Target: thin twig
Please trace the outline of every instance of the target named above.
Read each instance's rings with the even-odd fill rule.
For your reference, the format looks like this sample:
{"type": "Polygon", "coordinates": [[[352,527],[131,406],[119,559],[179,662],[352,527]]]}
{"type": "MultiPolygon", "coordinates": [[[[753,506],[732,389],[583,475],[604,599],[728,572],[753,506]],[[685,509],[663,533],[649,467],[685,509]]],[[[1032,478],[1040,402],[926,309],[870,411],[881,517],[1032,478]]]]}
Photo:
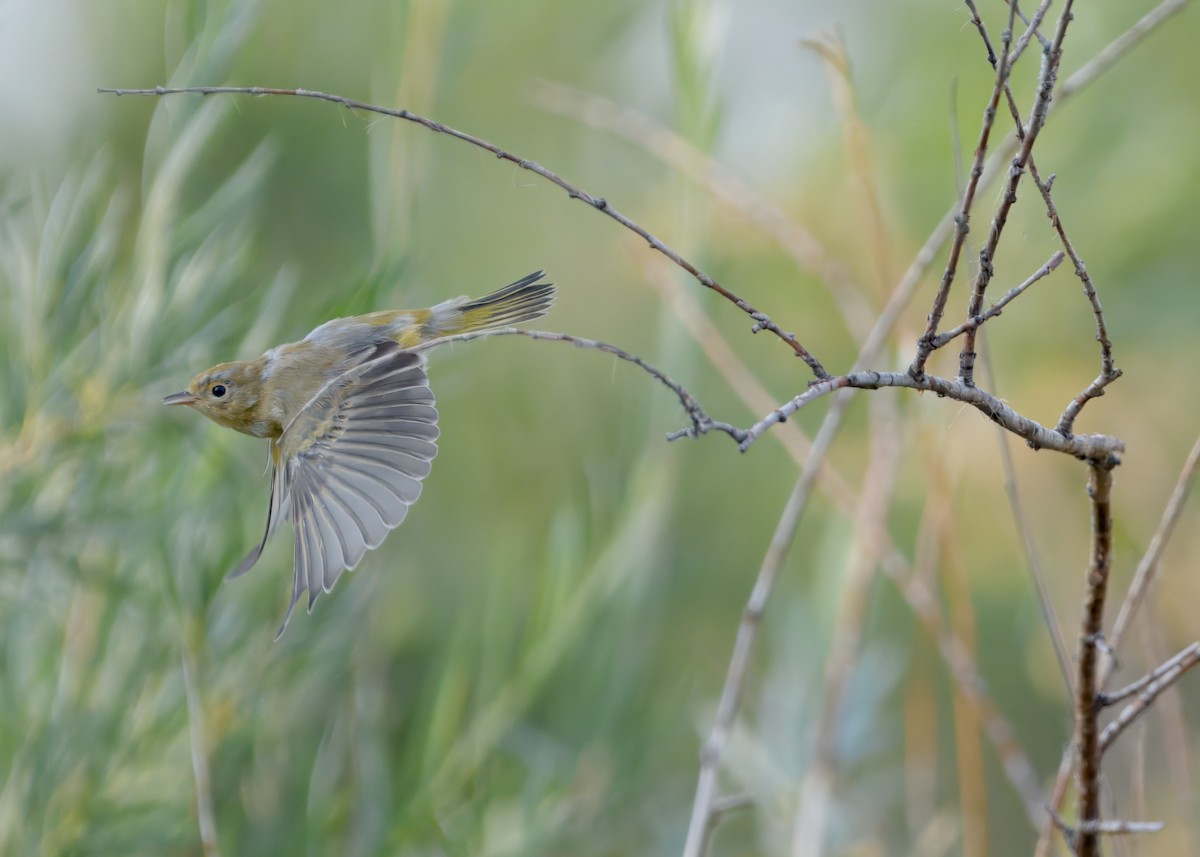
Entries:
{"type": "Polygon", "coordinates": [[[1173,684],[1188,670],[1200,661],[1200,641],[1191,644],[1169,660],[1126,688],[1111,694],[1102,694],[1097,697],[1097,706],[1109,705],[1135,694],[1137,698],[1126,706],[1117,717],[1105,727],[1099,738],[1099,751],[1104,753],[1129,725],[1154,702],[1159,695],[1173,684]]]}
{"type": "MultiPolygon", "coordinates": [[[[1112,558],[1112,523],[1111,510],[1112,462],[1091,461],[1088,489],[1092,510],[1091,556],[1086,581],[1085,603],[1077,653],[1077,671],[1075,709],[1075,730],[1077,737],[1077,764],[1078,817],[1083,825],[1100,821],[1101,757],[1097,704],[1099,655],[1103,631],[1103,617],[1112,558]]],[[[1077,833],[1075,845],[1077,857],[1098,857],[1098,839],[1095,833],[1082,828],[1077,833]]]]}
{"type": "MultiPolygon", "coordinates": [[[[923,377],[926,363],[933,350],[933,341],[944,313],[951,286],[955,278],[960,255],[969,230],[970,214],[976,191],[984,172],[984,162],[1000,96],[1009,71],[1007,47],[1009,41],[1005,41],[1003,54],[997,63],[994,86],[984,116],[966,188],[954,219],[955,225],[954,240],[951,246],[949,258],[927,319],[927,325],[917,344],[917,353],[909,371],[915,377],[923,377]]],[[[1011,40],[1011,26],[1006,32],[1006,38],[1011,40]]],[[[968,0],[968,6],[974,11],[973,4],[968,0]]],[[[979,315],[978,309],[972,315],[979,315]]]]}
{"type": "MultiPolygon", "coordinates": [[[[1048,217],[1073,265],[1093,312],[1101,354],[1101,372],[1083,391],[1072,400],[1064,411],[1056,427],[1060,433],[1071,434],[1075,420],[1087,402],[1104,394],[1105,388],[1123,374],[1115,367],[1111,342],[1098,294],[1087,268],[1068,235],[1052,195],[1053,175],[1043,181],[1031,152],[1027,164],[1031,178],[1042,196],[1048,217]]],[[[1010,83],[1005,81],[1004,91],[1018,141],[1025,142],[1025,128],[1010,83]]],[[[973,20],[988,53],[989,59],[994,64],[995,53],[984,22],[976,15],[973,20]]],[[[1039,8],[1039,12],[1044,13],[1045,8],[1039,8]]]]}
{"type": "Polygon", "coordinates": [[[726,433],[735,440],[744,440],[747,436],[744,430],[723,422],[711,420],[690,393],[663,372],[640,358],[614,345],[605,342],[561,333],[509,327],[458,334],[431,340],[412,347],[412,351],[425,351],[448,344],[498,336],[515,335],[537,340],[563,342],[585,349],[602,351],[637,366],[675,393],[693,425],[672,433],[667,438],[696,437],[714,431],[726,433]]]}
{"type": "Polygon", "coordinates": [[[1136,681],[1116,691],[1098,693],[1096,702],[1098,706],[1108,707],[1136,694],[1176,666],[1177,661],[1186,660],[1200,656],[1200,641],[1190,645],[1169,660],[1136,681]]]}
{"type": "MultiPolygon", "coordinates": [[[[1160,694],[1154,704],[1156,726],[1155,730],[1167,762],[1168,782],[1160,785],[1168,788],[1183,816],[1177,839],[1181,853],[1194,855],[1200,852],[1196,845],[1200,819],[1189,804],[1196,795],[1193,780],[1198,769],[1195,764],[1194,738],[1181,691],[1160,694]]],[[[1141,626],[1143,647],[1151,657],[1149,663],[1161,663],[1168,659],[1169,648],[1165,639],[1168,631],[1168,623],[1164,622],[1157,601],[1147,606],[1151,616],[1141,626]]],[[[1140,744],[1144,745],[1148,738],[1149,727],[1143,722],[1142,727],[1136,731],[1140,744]]]]}
{"type": "Polygon", "coordinates": [[[1069,825],[1058,812],[1048,807],[1048,814],[1053,826],[1062,832],[1072,853],[1079,854],[1080,837],[1084,835],[1091,837],[1106,835],[1111,836],[1120,835],[1151,834],[1161,832],[1166,826],[1161,822],[1137,822],[1116,820],[1079,822],[1074,826],[1069,825]]]}
{"type": "MultiPolygon", "coordinates": [[[[996,433],[999,446],[1006,493],[1034,583],[1040,612],[1053,646],[1060,672],[1070,699],[1075,695],[1068,654],[1033,537],[1033,533],[1024,513],[1016,479],[1016,471],[1006,431],[997,424],[996,433]]],[[[989,310],[999,312],[1005,303],[1010,301],[1039,278],[1061,265],[1063,254],[1060,250],[1028,280],[1011,290],[989,310]]],[[[1014,61],[1023,49],[1029,34],[1034,31],[1049,5],[1049,0],[1043,0],[1035,14],[1034,24],[1025,17],[1014,0],[1011,4],[1027,27],[1027,31],[1014,53],[1014,61]]],[[[997,391],[997,382],[987,347],[982,347],[984,368],[989,389],[997,391]]],[[[1008,102],[1016,122],[1018,135],[1023,135],[1020,118],[1011,89],[1011,83],[1006,81],[1004,87],[1008,102]]],[[[993,64],[995,55],[982,19],[976,17],[976,25],[993,64]]],[[[961,169],[956,121],[952,126],[956,159],[956,177],[961,169]]],[[[951,109],[953,115],[957,104],[952,96],[951,109]]],[[[1038,33],[1045,47],[1050,43],[1038,33]]],[[[1034,169],[1032,156],[1029,165],[1034,169]]]]}
{"type": "MultiPolygon", "coordinates": [[[[1073,0],[1065,0],[1050,49],[1045,55],[1039,77],[1037,93],[1018,153],[1009,171],[1009,180],[992,220],[987,240],[979,252],[979,266],[968,305],[967,317],[972,318],[980,313],[987,288],[994,273],[994,257],[1010,211],[1017,199],[1017,188],[1031,156],[1033,147],[1045,124],[1061,61],[1063,41],[1072,15],[1073,0]]],[[[969,386],[973,386],[975,331],[967,331],[960,355],[960,379],[969,386]]],[[[994,109],[1005,82],[999,75],[992,103],[994,109]]],[[[1001,37],[1004,51],[1000,65],[1007,56],[1007,38],[1012,38],[1009,30],[1001,37]]],[[[1013,10],[1010,6],[1010,29],[1013,10]]]]}
{"type": "MultiPolygon", "coordinates": [[[[722,332],[703,311],[695,294],[676,280],[674,270],[664,259],[644,256],[646,278],[664,300],[673,318],[681,322],[716,372],[723,378],[730,389],[752,412],[762,412],[774,406],[774,399],[758,378],[741,359],[722,332]]],[[[819,484],[837,507],[850,515],[857,501],[854,489],[839,471],[831,465],[822,469],[819,484]]],[[[771,433],[797,466],[801,467],[811,454],[812,440],[797,423],[787,423],[784,431],[771,433]]]]}
{"type": "Polygon", "coordinates": [[[1058,251],[1041,267],[1024,281],[1011,289],[990,307],[980,315],[970,318],[965,322],[954,328],[937,335],[933,341],[934,350],[942,347],[955,338],[969,331],[975,330],[992,318],[1001,314],[1005,307],[1035,283],[1048,275],[1059,266],[1064,257],[1064,252],[1058,251]]]}
{"type": "MultiPolygon", "coordinates": [[[[1039,31],[1040,24],[1050,5],[1050,0],[1042,0],[1037,9],[1032,19],[1028,18],[1021,10],[1016,0],[1012,0],[1012,5],[1015,9],[1018,17],[1026,26],[1026,31],[1019,40],[1010,57],[1010,66],[1015,63],[1027,45],[1031,36],[1038,39],[1044,50],[1049,50],[1051,45],[1050,40],[1039,31]]],[[[1007,4],[1010,0],[1004,0],[1007,4]]]]}
{"type": "Polygon", "coordinates": [[[1076,275],[1080,281],[1093,313],[1096,329],[1096,339],[1100,346],[1101,370],[1098,376],[1078,395],[1065,408],[1056,427],[1059,432],[1065,434],[1072,433],[1075,420],[1088,402],[1104,394],[1105,388],[1123,374],[1115,365],[1112,346],[1098,293],[1084,262],[1078,253],[1066,231],[1051,192],[1053,175],[1043,182],[1031,162],[1031,176],[1042,195],[1046,208],[1046,212],[1067,254],[1071,258],[1076,275]]]}
{"type": "Polygon", "coordinates": [[[159,87],[139,89],[100,88],[98,92],[118,95],[161,96],[176,94],[240,94],[254,96],[289,96],[319,100],[340,104],[348,109],[365,111],[413,122],[436,132],[464,141],[545,179],[565,190],[570,198],[579,200],[604,214],[640,236],[652,247],[690,274],[701,284],[724,297],[753,319],[752,332],[768,330],[789,345],[795,354],[803,360],[817,379],[829,377],[821,363],[801,344],[793,333],[786,332],[768,316],[709,276],[652,233],[610,205],[604,198],[592,195],[537,162],[515,155],[486,140],[404,109],[387,108],[334,94],[311,90],[258,87],[199,86],[181,87],[159,87]]]}

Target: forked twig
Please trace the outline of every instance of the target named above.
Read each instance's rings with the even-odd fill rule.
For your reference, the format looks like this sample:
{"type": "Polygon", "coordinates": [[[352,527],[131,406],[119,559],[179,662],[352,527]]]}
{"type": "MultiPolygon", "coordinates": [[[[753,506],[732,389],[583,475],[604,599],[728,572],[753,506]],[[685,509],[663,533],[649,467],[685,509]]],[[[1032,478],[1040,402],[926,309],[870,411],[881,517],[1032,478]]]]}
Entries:
{"type": "MultiPolygon", "coordinates": [[[[1052,96],[1055,90],[1065,34],[1072,17],[1073,0],[1065,0],[1050,48],[1045,55],[1039,76],[1037,93],[1017,156],[1010,167],[1008,182],[992,220],[988,236],[979,253],[979,267],[968,304],[967,318],[975,317],[981,311],[985,294],[994,273],[994,261],[998,245],[1012,207],[1016,202],[1018,185],[1028,163],[1035,143],[1046,121],[1052,96]]],[[[967,331],[961,351],[959,374],[962,381],[969,386],[974,385],[975,331],[967,331]]],[[[991,104],[994,110],[1007,79],[998,70],[996,87],[991,104]]],[[[1002,70],[1007,56],[1007,42],[1002,38],[1004,49],[1000,64],[1002,70]]],[[[1010,28],[1015,8],[1010,6],[1010,28]]]]}
{"type": "Polygon", "coordinates": [[[933,348],[940,348],[964,333],[978,329],[987,321],[1001,314],[1005,307],[1035,283],[1048,275],[1060,265],[1064,257],[1063,251],[1058,251],[1042,266],[1024,281],[1011,289],[984,312],[971,318],[954,328],[937,335],[933,341],[933,348]]]}
{"type": "Polygon", "coordinates": [[[1097,706],[1109,706],[1136,694],[1136,699],[1125,707],[1118,716],[1104,728],[1099,737],[1099,751],[1104,753],[1129,725],[1154,702],[1159,695],[1173,684],[1188,670],[1200,662],[1200,641],[1193,643],[1137,681],[1125,688],[1113,693],[1097,695],[1097,706]]]}
{"type": "MultiPolygon", "coordinates": [[[[955,225],[954,240],[951,246],[950,254],[929,314],[925,331],[918,341],[916,356],[909,370],[914,377],[924,376],[925,366],[935,348],[933,342],[946,307],[951,287],[956,275],[959,259],[969,231],[969,221],[975,195],[984,172],[984,162],[1000,96],[1009,73],[1008,43],[1005,41],[1005,52],[998,62],[993,90],[986,108],[966,187],[962,195],[962,199],[954,219],[955,225]]],[[[1011,39],[1011,27],[1006,33],[1011,39]]],[[[979,315],[978,309],[972,315],[979,315]]]]}

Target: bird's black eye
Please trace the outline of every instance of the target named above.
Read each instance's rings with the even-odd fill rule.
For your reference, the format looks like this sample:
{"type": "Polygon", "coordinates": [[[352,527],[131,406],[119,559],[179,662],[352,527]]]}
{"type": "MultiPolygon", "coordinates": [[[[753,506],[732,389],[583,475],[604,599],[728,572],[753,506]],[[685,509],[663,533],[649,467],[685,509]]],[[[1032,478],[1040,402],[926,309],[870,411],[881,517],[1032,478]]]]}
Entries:
{"type": "Polygon", "coordinates": [[[214,397],[219,398],[225,396],[226,392],[226,386],[219,384],[213,386],[211,392],[214,397]]]}

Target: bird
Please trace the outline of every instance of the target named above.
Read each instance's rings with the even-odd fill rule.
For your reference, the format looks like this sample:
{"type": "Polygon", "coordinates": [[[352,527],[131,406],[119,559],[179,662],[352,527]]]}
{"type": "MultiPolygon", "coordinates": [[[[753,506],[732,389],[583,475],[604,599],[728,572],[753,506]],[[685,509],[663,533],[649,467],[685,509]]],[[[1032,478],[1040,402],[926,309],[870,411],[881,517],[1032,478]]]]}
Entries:
{"type": "Polygon", "coordinates": [[[188,407],[222,426],[269,442],[272,488],[263,538],[225,578],[239,578],[255,565],[280,522],[290,517],[294,542],[291,596],[276,641],[284,634],[297,603],[307,591],[310,614],[319,595],[330,592],[345,571],[355,569],[367,551],[380,546],[389,531],[399,526],[418,498],[437,452],[439,414],[429,382],[425,353],[412,347],[453,335],[512,325],[544,316],[555,300],[555,287],[540,270],[480,298],[457,297],[424,309],[388,310],[330,320],[311,331],[304,339],[275,347],[253,360],[221,363],[196,375],[184,390],[164,397],[163,404],[188,407]]]}

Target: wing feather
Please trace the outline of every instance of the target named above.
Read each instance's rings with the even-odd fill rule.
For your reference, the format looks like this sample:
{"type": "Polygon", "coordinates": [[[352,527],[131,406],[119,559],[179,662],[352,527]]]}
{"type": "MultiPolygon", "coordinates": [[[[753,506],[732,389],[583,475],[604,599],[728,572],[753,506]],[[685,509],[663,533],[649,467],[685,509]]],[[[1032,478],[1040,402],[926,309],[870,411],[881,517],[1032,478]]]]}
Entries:
{"type": "Polygon", "coordinates": [[[329,382],[292,420],[277,443],[279,451],[279,495],[289,503],[295,539],[292,593],[280,636],[304,592],[308,593],[309,611],[320,594],[330,592],[343,573],[356,567],[366,551],[379,546],[389,530],[400,525],[417,499],[437,453],[438,415],[422,355],[383,345],[369,359],[329,382]]]}

